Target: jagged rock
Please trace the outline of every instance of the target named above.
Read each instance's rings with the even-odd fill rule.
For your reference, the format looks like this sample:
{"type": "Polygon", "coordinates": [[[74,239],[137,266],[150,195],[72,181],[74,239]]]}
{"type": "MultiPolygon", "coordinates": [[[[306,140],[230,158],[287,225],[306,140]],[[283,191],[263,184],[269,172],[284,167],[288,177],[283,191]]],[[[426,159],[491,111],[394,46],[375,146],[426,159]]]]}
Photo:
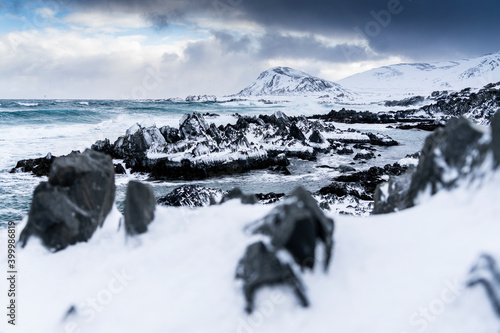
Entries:
{"type": "Polygon", "coordinates": [[[159,129],[164,138],[167,143],[175,143],[181,140],[182,139],[180,135],[179,129],[168,126],[164,126],[159,129]]]}
{"type": "Polygon", "coordinates": [[[284,193],[277,193],[272,192],[264,194],[261,193],[255,194],[260,203],[265,204],[271,204],[276,202],[282,199],[285,195],[284,193]]]}
{"type": "Polygon", "coordinates": [[[390,177],[388,182],[379,184],[376,189],[374,195],[374,208],[372,214],[383,214],[400,211],[406,208],[406,199],[407,191],[411,183],[413,174],[413,170],[409,170],[408,172],[397,177],[390,177]]]}
{"type": "Polygon", "coordinates": [[[196,140],[201,137],[206,137],[206,133],[209,128],[209,126],[202,115],[196,112],[190,114],[185,114],[180,121],[179,131],[182,137],[191,140],[196,140]]]}
{"type": "Polygon", "coordinates": [[[19,241],[23,248],[31,236],[38,236],[47,248],[57,251],[75,243],[87,241],[98,227],[102,225],[114,202],[115,189],[113,165],[110,156],[88,149],[83,153],[72,153],[64,157],[57,158],[52,165],[48,181],[40,183],[34,192],[27,224],[20,236],[19,241]]]}
{"type": "Polygon", "coordinates": [[[321,188],[318,192],[320,195],[325,196],[330,194],[339,197],[343,197],[349,195],[357,198],[363,200],[371,200],[371,196],[367,195],[360,185],[353,184],[349,183],[337,182],[332,182],[331,184],[325,187],[321,188]]]}
{"type": "Polygon", "coordinates": [[[157,200],[158,204],[166,206],[173,206],[177,207],[181,206],[192,207],[203,207],[220,201],[222,197],[226,192],[220,189],[208,188],[192,185],[186,185],[175,188],[173,191],[157,200]]]}
{"type": "Polygon", "coordinates": [[[10,173],[23,172],[30,172],[39,177],[44,176],[48,176],[50,171],[51,166],[54,161],[57,158],[50,153],[48,153],[45,157],[41,158],[21,160],[17,162],[16,166],[12,169],[11,169],[10,173]]]}
{"type": "Polygon", "coordinates": [[[243,291],[246,299],[246,312],[251,313],[254,308],[254,300],[256,291],[260,288],[266,286],[270,286],[280,284],[289,285],[294,291],[302,306],[307,307],[309,304],[304,288],[301,282],[288,264],[282,264],[273,252],[269,251],[263,242],[258,242],[248,246],[244,256],[240,261],[237,267],[236,273],[236,277],[244,281],[243,291]]]}
{"type": "Polygon", "coordinates": [[[305,136],[295,123],[294,123],[290,126],[289,133],[290,131],[290,136],[301,142],[305,142],[306,138],[305,136]]]}
{"type": "Polygon", "coordinates": [[[321,144],[326,142],[325,138],[323,136],[319,131],[315,129],[309,137],[309,141],[312,141],[310,142],[321,144]]]}
{"type": "Polygon", "coordinates": [[[216,96],[212,95],[190,95],[186,97],[185,101],[188,102],[217,102],[217,100],[216,96]]]}
{"type": "Polygon", "coordinates": [[[244,204],[255,204],[258,202],[258,198],[253,194],[244,194],[240,188],[234,188],[222,197],[220,204],[222,204],[228,201],[235,199],[240,199],[241,203],[244,204]]]}
{"type": "Polygon", "coordinates": [[[148,229],[148,225],[153,221],[156,207],[156,202],[153,190],[151,186],[140,182],[131,180],[128,184],[124,206],[124,213],[125,229],[128,235],[133,235],[145,233],[148,229]]]}
{"type": "Polygon", "coordinates": [[[117,163],[119,164],[114,164],[114,168],[115,174],[126,174],[126,170],[125,169],[121,163],[117,163]]]}
{"type": "Polygon", "coordinates": [[[113,145],[113,157],[126,159],[127,158],[133,158],[138,154],[144,154],[149,149],[166,145],[165,139],[159,129],[154,126],[146,128],[141,127],[138,123],[127,130],[126,135],[118,138],[113,145]]]}
{"type": "Polygon", "coordinates": [[[283,248],[287,250],[293,257],[296,263],[302,268],[308,268],[313,269],[315,264],[316,258],[315,253],[317,240],[324,242],[325,253],[323,265],[326,271],[330,262],[333,245],[333,234],[334,224],[333,220],[325,216],[310,193],[300,186],[292,192],[291,196],[280,205],[275,208],[265,217],[254,226],[253,233],[260,233],[271,236],[271,245],[277,250],[283,248]]]}

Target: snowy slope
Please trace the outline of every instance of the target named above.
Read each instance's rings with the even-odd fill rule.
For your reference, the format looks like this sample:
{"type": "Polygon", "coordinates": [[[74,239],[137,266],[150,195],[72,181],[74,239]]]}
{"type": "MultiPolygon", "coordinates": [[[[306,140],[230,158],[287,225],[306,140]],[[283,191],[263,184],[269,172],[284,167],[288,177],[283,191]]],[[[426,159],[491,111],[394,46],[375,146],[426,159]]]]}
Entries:
{"type": "Polygon", "coordinates": [[[287,67],[275,67],[261,73],[255,81],[236,95],[243,96],[299,96],[315,94],[330,94],[334,97],[343,98],[351,95],[351,93],[336,83],[312,76],[301,71],[287,67]]]}
{"type": "MultiPolygon", "coordinates": [[[[335,250],[330,272],[326,274],[319,269],[302,275],[312,305],[306,309],[300,307],[291,292],[285,287],[265,288],[257,294],[257,310],[250,316],[245,314],[241,286],[234,278],[236,264],[253,238],[243,231],[244,226],[268,213],[273,206],[245,205],[235,202],[193,210],[160,207],[148,233],[133,239],[125,239],[123,228],[118,230],[120,215],[115,209],[89,243],[81,243],[56,253],[49,253],[33,238],[25,249],[18,249],[19,281],[19,317],[17,327],[6,327],[6,320],[1,321],[0,332],[76,332],[319,332],[407,332],[498,332],[500,325],[482,288],[464,289],[468,271],[480,253],[487,252],[500,258],[498,238],[500,234],[498,195],[500,176],[498,172],[472,185],[463,187],[451,192],[441,192],[417,207],[398,213],[367,218],[335,217],[335,250]],[[64,320],[66,312],[73,305],[77,311],[64,320]]],[[[7,290],[4,279],[0,279],[0,289],[7,290]]],[[[1,266],[6,267],[6,257],[1,257],[1,266]]]]}
{"type": "Polygon", "coordinates": [[[379,96],[388,96],[429,95],[432,91],[441,90],[460,90],[464,88],[480,88],[490,83],[500,81],[500,52],[476,58],[454,61],[431,63],[411,63],[386,66],[374,69],[339,80],[338,83],[350,90],[358,92],[371,93],[373,97],[379,96]]]}

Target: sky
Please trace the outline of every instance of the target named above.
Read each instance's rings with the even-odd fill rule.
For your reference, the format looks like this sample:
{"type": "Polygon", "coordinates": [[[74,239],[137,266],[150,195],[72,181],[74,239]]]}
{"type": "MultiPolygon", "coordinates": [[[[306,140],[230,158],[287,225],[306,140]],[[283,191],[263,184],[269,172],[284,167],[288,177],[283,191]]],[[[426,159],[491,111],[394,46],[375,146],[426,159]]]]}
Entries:
{"type": "Polygon", "coordinates": [[[288,66],[333,81],[377,67],[404,62],[428,62],[463,59],[500,51],[500,1],[494,0],[274,0],[0,0],[0,98],[16,98],[135,99],[181,97],[203,94],[226,95],[236,93],[254,81],[261,72],[275,66],[288,66]]]}

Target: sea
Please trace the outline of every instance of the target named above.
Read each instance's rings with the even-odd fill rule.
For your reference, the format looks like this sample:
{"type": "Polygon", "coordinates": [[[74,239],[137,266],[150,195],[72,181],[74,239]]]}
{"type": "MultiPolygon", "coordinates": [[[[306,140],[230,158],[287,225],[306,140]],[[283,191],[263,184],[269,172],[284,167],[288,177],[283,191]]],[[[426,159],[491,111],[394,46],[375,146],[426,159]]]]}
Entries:
{"type": "MultiPolygon", "coordinates": [[[[183,102],[162,100],[45,100],[0,100],[0,228],[10,221],[18,222],[28,215],[33,191],[40,182],[46,181],[48,177],[38,177],[25,173],[9,173],[20,159],[44,157],[49,153],[55,156],[65,155],[75,150],[83,151],[98,140],[109,138],[112,142],[125,133],[127,129],[137,123],[146,126],[155,125],[159,127],[166,125],[178,127],[182,114],[196,112],[214,114],[205,119],[218,125],[237,122],[235,114],[249,115],[270,114],[280,110],[288,115],[306,115],[326,113],[333,109],[339,109],[346,106],[319,104],[308,100],[276,101],[272,104],[259,101],[195,102],[183,102]]],[[[292,176],[285,176],[264,170],[200,181],[149,182],[153,187],[157,197],[164,195],[180,185],[190,184],[227,190],[237,187],[248,193],[287,193],[300,184],[313,192],[326,185],[338,174],[335,170],[316,167],[320,164],[334,166],[352,162],[352,157],[329,154],[320,157],[317,163],[292,159],[290,168],[292,176]]],[[[337,127],[345,129],[349,128],[386,134],[399,141],[401,145],[393,147],[377,147],[381,156],[364,165],[359,165],[359,169],[367,168],[374,165],[382,166],[388,163],[393,163],[409,154],[420,150],[428,132],[413,130],[399,130],[380,125],[333,124],[337,127]]],[[[115,179],[117,187],[116,202],[119,210],[122,206],[127,184],[130,179],[147,180],[146,175],[128,173],[127,175],[117,175],[115,179]]],[[[351,108],[364,109],[373,108],[373,106],[351,106],[351,108]]]]}

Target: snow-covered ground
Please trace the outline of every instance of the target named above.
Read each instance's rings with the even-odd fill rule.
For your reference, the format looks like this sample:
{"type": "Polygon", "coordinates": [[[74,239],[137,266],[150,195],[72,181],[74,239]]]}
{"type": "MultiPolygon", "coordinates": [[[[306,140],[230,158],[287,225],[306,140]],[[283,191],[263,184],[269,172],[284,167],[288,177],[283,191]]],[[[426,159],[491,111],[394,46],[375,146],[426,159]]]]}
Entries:
{"type": "MultiPolygon", "coordinates": [[[[414,208],[399,213],[363,218],[335,216],[335,245],[333,261],[329,272],[325,274],[318,267],[315,272],[301,274],[312,306],[303,309],[286,287],[264,288],[258,293],[256,310],[251,316],[244,313],[244,299],[239,282],[234,279],[236,265],[254,236],[246,235],[243,227],[268,213],[274,206],[245,205],[232,201],[223,205],[195,209],[157,207],[156,217],[147,233],[135,238],[125,238],[123,227],[119,228],[120,213],[115,209],[88,243],[81,243],[56,253],[50,253],[33,237],[25,249],[18,249],[18,319],[15,327],[6,324],[5,318],[1,321],[0,332],[282,332],[497,332],[500,327],[482,287],[464,288],[468,272],[480,253],[500,254],[498,239],[500,233],[498,189],[500,185],[500,171],[450,192],[443,191],[414,208]],[[64,318],[73,305],[76,311],[64,318]]],[[[1,290],[7,290],[6,279],[1,279],[1,290]]],[[[18,236],[25,224],[25,220],[17,228],[18,236]]],[[[6,268],[6,257],[2,256],[1,267],[6,268]]],[[[6,304],[6,293],[2,293],[2,304],[6,304]]],[[[4,232],[1,242],[5,244],[4,232]]]]}

